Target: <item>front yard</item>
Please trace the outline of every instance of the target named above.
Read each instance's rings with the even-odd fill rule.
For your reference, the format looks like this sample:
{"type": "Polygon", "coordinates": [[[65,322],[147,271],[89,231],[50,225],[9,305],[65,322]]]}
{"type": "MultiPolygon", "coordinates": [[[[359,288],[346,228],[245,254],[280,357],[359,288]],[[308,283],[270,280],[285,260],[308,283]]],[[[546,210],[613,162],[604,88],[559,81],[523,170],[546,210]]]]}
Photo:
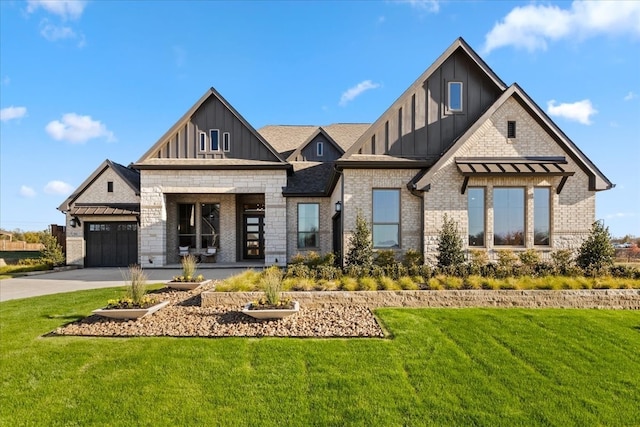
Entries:
{"type": "Polygon", "coordinates": [[[124,338],[42,337],[59,326],[81,318],[123,291],[119,289],[101,289],[0,303],[0,331],[2,343],[0,354],[0,425],[322,425],[634,425],[640,418],[640,313],[636,311],[526,309],[381,309],[375,312],[391,336],[387,339],[197,338],[124,338]]]}

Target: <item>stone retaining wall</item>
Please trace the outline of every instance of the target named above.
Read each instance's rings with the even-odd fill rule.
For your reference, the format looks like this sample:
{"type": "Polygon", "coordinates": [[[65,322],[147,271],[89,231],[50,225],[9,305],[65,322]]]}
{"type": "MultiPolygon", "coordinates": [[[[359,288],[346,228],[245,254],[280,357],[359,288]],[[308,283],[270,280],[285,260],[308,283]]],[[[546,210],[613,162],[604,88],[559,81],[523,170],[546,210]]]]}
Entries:
{"type": "MultiPolygon", "coordinates": [[[[359,305],[371,308],[386,307],[487,307],[556,308],[574,308],[625,309],[636,310],[640,309],[640,289],[608,289],[606,290],[447,290],[423,291],[354,291],[286,292],[282,295],[297,300],[302,307],[320,307],[328,305],[359,305]]],[[[259,292],[224,292],[206,291],[201,294],[203,307],[211,307],[221,305],[233,305],[242,306],[248,302],[259,298],[264,295],[259,292]]]]}

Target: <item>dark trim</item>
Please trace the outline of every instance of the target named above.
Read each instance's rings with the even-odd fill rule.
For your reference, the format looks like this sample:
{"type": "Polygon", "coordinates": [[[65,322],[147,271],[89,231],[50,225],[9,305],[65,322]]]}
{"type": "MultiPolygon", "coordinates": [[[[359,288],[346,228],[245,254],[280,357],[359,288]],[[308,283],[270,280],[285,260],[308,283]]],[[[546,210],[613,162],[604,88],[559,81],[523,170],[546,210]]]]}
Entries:
{"type": "Polygon", "coordinates": [[[134,164],[132,167],[139,170],[285,170],[292,169],[292,165],[286,163],[281,164],[261,165],[256,164],[254,165],[228,165],[212,164],[208,165],[204,164],[192,165],[178,164],[172,165],[138,164],[134,164]]]}
{"type": "Polygon", "coordinates": [[[292,192],[285,192],[283,189],[282,196],[285,197],[327,197],[329,196],[325,193],[319,192],[308,193],[292,192]]]}
{"type": "Polygon", "coordinates": [[[568,176],[563,176],[556,190],[556,194],[560,194],[565,184],[568,179],[568,176]]]}
{"type": "Polygon", "coordinates": [[[469,176],[465,176],[465,178],[464,178],[461,190],[461,194],[465,194],[467,186],[468,186],[469,178],[470,178],[469,176]]]}
{"type": "Polygon", "coordinates": [[[336,170],[351,169],[419,169],[426,168],[432,165],[434,162],[422,161],[396,161],[392,160],[370,161],[341,161],[340,160],[336,161],[336,170]]]}

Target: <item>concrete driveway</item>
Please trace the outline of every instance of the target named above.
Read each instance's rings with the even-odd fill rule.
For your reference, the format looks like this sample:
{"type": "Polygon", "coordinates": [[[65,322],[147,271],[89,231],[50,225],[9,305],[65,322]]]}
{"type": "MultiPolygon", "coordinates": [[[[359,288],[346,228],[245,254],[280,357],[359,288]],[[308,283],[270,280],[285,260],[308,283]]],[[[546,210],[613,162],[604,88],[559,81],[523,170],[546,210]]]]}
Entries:
{"type": "MultiPolygon", "coordinates": [[[[127,268],[86,268],[56,272],[52,272],[10,279],[0,280],[0,302],[8,300],[89,289],[124,286],[123,274],[127,268]]],[[[148,283],[155,283],[169,281],[174,276],[181,274],[181,269],[145,269],[148,279],[148,283]]],[[[243,272],[246,268],[223,268],[221,269],[210,269],[201,272],[209,279],[222,279],[243,272]]]]}

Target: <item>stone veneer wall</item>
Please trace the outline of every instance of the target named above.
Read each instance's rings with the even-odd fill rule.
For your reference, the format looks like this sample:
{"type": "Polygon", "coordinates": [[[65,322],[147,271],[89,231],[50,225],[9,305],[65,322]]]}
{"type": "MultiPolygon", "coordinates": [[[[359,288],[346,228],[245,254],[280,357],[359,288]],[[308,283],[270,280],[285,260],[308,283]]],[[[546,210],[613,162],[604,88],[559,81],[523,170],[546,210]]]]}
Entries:
{"type": "MultiPolygon", "coordinates": [[[[448,290],[424,291],[356,291],[352,292],[340,291],[314,292],[286,292],[282,295],[299,301],[302,309],[335,305],[356,305],[368,307],[372,309],[382,307],[436,307],[459,308],[463,307],[546,308],[554,308],[631,309],[636,310],[640,309],[640,290],[614,289],[612,290],[448,290]]],[[[224,292],[206,291],[201,294],[201,307],[213,307],[221,305],[243,306],[247,303],[259,298],[264,294],[256,292],[224,292]]]]}
{"type": "MultiPolygon", "coordinates": [[[[123,203],[136,204],[140,202],[140,198],[136,195],[134,190],[111,168],[106,168],[88,188],[73,202],[72,207],[77,203],[123,203]],[[107,182],[114,182],[113,192],[109,193],[107,190],[107,182]]],[[[80,224],[75,227],[70,226],[71,215],[67,213],[65,218],[66,226],[66,265],[84,266],[86,254],[86,244],[84,235],[85,225],[85,221],[96,222],[133,221],[137,222],[137,216],[116,216],[112,215],[104,216],[79,216],[80,224]]],[[[138,243],[140,240],[140,236],[138,232],[138,243]]]]}
{"type": "MultiPolygon", "coordinates": [[[[141,170],[141,203],[140,246],[139,255],[142,267],[163,266],[172,258],[167,256],[170,242],[167,242],[168,219],[167,214],[167,195],[222,195],[245,194],[264,194],[265,200],[265,264],[274,264],[277,258],[279,264],[284,265],[286,256],[286,202],[282,194],[282,188],[286,186],[286,170],[254,170],[250,171],[202,170],[141,170]],[[153,264],[148,263],[150,258],[154,260],[153,264]]],[[[222,252],[232,253],[226,250],[227,242],[222,252]]],[[[225,242],[231,237],[224,236],[225,242]]]]}
{"type": "Polygon", "coordinates": [[[332,252],[332,217],[334,213],[333,206],[330,199],[326,197],[305,198],[297,197],[286,197],[287,207],[287,259],[290,260],[292,256],[299,253],[304,254],[313,251],[317,252],[323,255],[332,252]],[[297,207],[299,203],[319,203],[319,248],[298,248],[297,237],[298,223],[298,214],[297,207]]]}
{"type": "Polygon", "coordinates": [[[422,205],[422,199],[415,196],[407,189],[406,184],[418,173],[418,169],[345,169],[343,173],[344,187],[343,204],[343,245],[345,258],[349,250],[349,240],[355,229],[356,217],[359,210],[371,228],[372,224],[372,189],[400,189],[400,248],[398,252],[403,253],[409,249],[420,250],[422,239],[421,235],[422,225],[421,221],[422,205]]]}
{"type": "Polygon", "coordinates": [[[574,176],[569,177],[560,195],[556,194],[556,189],[560,182],[561,177],[509,177],[501,178],[487,177],[483,178],[471,177],[467,187],[485,186],[485,237],[486,247],[491,258],[495,257],[493,242],[493,188],[500,186],[526,187],[525,226],[527,248],[533,248],[533,186],[547,186],[551,188],[551,246],[535,248],[547,252],[558,249],[577,249],[586,237],[595,218],[595,192],[588,190],[588,177],[560,147],[514,99],[509,99],[482,125],[433,177],[430,191],[424,193],[425,207],[424,213],[425,233],[424,250],[426,259],[434,260],[437,250],[437,239],[445,212],[458,223],[463,243],[467,246],[467,195],[460,192],[463,180],[455,164],[455,157],[490,157],[563,156],[567,158],[569,167],[576,172],[574,176]],[[507,120],[517,122],[517,139],[507,139],[507,120]]]}

